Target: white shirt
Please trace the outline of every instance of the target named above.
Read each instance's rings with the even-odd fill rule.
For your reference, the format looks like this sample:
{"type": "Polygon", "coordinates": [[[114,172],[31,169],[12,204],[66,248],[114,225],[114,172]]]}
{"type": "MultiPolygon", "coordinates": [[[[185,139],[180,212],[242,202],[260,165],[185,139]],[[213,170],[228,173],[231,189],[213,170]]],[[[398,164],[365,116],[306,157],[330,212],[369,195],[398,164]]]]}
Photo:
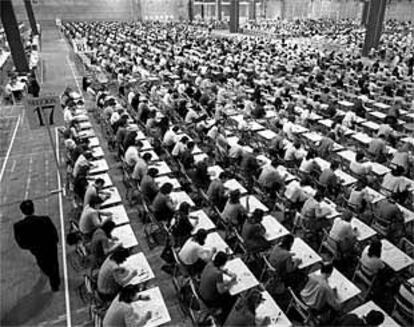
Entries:
{"type": "Polygon", "coordinates": [[[200,259],[206,261],[210,258],[211,253],[210,249],[197,243],[191,236],[185,243],[181,249],[178,255],[181,261],[186,265],[191,265],[195,263],[200,259]]]}
{"type": "Polygon", "coordinates": [[[175,157],[181,154],[185,151],[186,147],[186,145],[180,142],[177,142],[172,151],[172,155],[175,157]]]}
{"type": "Polygon", "coordinates": [[[343,119],[342,124],[343,125],[348,128],[352,128],[353,122],[357,121],[356,120],[356,114],[352,111],[347,111],[343,119]]]}
{"type": "Polygon", "coordinates": [[[165,134],[163,140],[164,145],[169,146],[174,145],[177,141],[177,137],[176,133],[172,130],[168,130],[165,134]]]}
{"type": "Polygon", "coordinates": [[[129,146],[126,152],[124,157],[127,164],[132,167],[133,166],[135,165],[139,158],[138,148],[137,150],[136,146],[129,146]]]}
{"type": "Polygon", "coordinates": [[[69,108],[65,108],[63,112],[64,120],[65,123],[69,125],[74,118],[70,109],[69,108]]]}
{"type": "Polygon", "coordinates": [[[112,114],[110,120],[111,125],[112,125],[120,119],[120,116],[118,112],[116,111],[113,113],[112,114]]]}
{"type": "Polygon", "coordinates": [[[128,104],[131,105],[133,98],[135,95],[136,94],[132,91],[131,90],[128,94],[128,104]]]}

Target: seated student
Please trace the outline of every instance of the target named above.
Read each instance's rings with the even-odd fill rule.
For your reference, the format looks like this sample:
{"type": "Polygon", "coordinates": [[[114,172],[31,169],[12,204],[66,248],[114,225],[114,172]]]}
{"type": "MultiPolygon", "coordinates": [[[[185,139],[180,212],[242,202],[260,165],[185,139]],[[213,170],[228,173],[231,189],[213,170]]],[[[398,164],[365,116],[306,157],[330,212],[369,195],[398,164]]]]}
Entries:
{"type": "Polygon", "coordinates": [[[175,144],[171,153],[174,158],[179,158],[184,151],[186,150],[189,139],[187,136],[182,136],[180,140],[175,144]]]}
{"type": "Polygon", "coordinates": [[[202,160],[201,160],[196,163],[194,168],[193,170],[188,172],[188,173],[190,177],[193,181],[196,187],[201,188],[205,190],[209,184],[210,182],[210,176],[208,171],[207,158],[206,158],[202,160]]]}
{"type": "Polygon", "coordinates": [[[158,193],[154,199],[152,203],[154,216],[158,221],[164,221],[169,222],[173,216],[175,212],[175,205],[173,201],[170,196],[170,195],[173,190],[173,184],[167,182],[167,183],[163,184],[160,189],[158,193]]]}
{"type": "Polygon", "coordinates": [[[92,268],[99,268],[102,264],[108,255],[108,254],[112,253],[115,249],[121,246],[121,242],[118,242],[116,238],[112,237],[111,233],[116,226],[114,222],[110,220],[107,220],[99,227],[94,231],[89,247],[92,263],[92,268]]]}
{"type": "Polygon", "coordinates": [[[389,225],[387,233],[387,238],[393,241],[399,240],[405,233],[404,217],[402,212],[397,205],[396,202],[398,195],[394,193],[390,198],[383,199],[376,203],[376,207],[374,208],[374,212],[376,216],[385,221],[388,222],[389,225]]]}
{"type": "Polygon", "coordinates": [[[102,327],[121,327],[119,326],[128,327],[138,327],[145,326],[148,321],[152,318],[152,314],[149,310],[145,315],[141,316],[140,315],[133,303],[139,301],[147,301],[150,299],[149,296],[137,295],[138,289],[135,285],[127,285],[120,290],[119,295],[115,297],[105,314],[102,325],[102,327]]]}
{"type": "Polygon", "coordinates": [[[381,134],[382,135],[378,135],[378,137],[372,139],[369,145],[368,149],[368,153],[372,155],[373,156],[375,161],[379,163],[383,163],[386,162],[387,158],[387,150],[386,146],[387,146],[385,139],[385,136],[381,134]]]}
{"type": "Polygon", "coordinates": [[[271,156],[276,156],[280,158],[283,158],[285,153],[284,143],[284,139],[282,130],[279,129],[279,131],[275,137],[271,140],[269,147],[269,154],[273,155],[271,156]]]}
{"type": "Polygon", "coordinates": [[[303,217],[305,225],[311,230],[318,233],[323,231],[322,230],[327,224],[326,218],[332,211],[328,208],[322,207],[321,203],[324,199],[323,194],[318,191],[313,197],[311,196],[306,200],[302,208],[301,213],[303,217]]]}
{"type": "Polygon", "coordinates": [[[229,290],[233,285],[237,283],[237,276],[233,273],[224,268],[228,260],[227,254],[223,252],[218,252],[213,259],[213,260],[208,263],[202,272],[200,282],[199,292],[201,298],[207,306],[209,308],[215,308],[222,310],[221,318],[226,318],[236,300],[230,295],[229,290]]]}
{"type": "Polygon", "coordinates": [[[405,174],[409,177],[409,175],[412,169],[414,162],[414,158],[412,154],[413,153],[412,149],[413,147],[414,146],[409,143],[405,143],[404,145],[399,146],[397,150],[394,154],[392,159],[390,165],[403,167],[404,173],[405,174]]]}
{"type": "Polygon", "coordinates": [[[90,239],[94,231],[101,226],[104,222],[112,217],[112,213],[99,210],[101,205],[103,201],[98,197],[92,197],[88,205],[83,208],[79,222],[79,228],[83,235],[84,234],[86,238],[90,239]],[[102,216],[108,217],[104,220],[102,220],[102,216]]]}
{"type": "Polygon", "coordinates": [[[89,185],[89,181],[88,176],[89,167],[85,166],[79,170],[79,171],[76,178],[74,178],[73,183],[73,191],[75,195],[74,200],[74,207],[78,207],[82,206],[85,196],[86,191],[89,185]]]}
{"type": "Polygon", "coordinates": [[[196,222],[198,221],[198,217],[191,217],[189,214],[190,208],[190,204],[186,202],[182,202],[179,207],[171,222],[171,233],[174,238],[174,242],[176,246],[181,246],[190,236],[194,228],[192,223],[191,223],[190,219],[196,222]]]}
{"type": "Polygon", "coordinates": [[[102,191],[104,184],[104,180],[101,178],[97,178],[95,181],[87,186],[84,197],[84,201],[83,205],[84,207],[89,204],[90,200],[94,197],[96,197],[100,198],[104,201],[110,197],[110,193],[108,192],[102,191]]]}
{"type": "Polygon", "coordinates": [[[339,179],[336,175],[335,172],[339,167],[339,162],[335,161],[333,161],[330,166],[330,167],[323,170],[319,178],[319,183],[327,188],[327,191],[334,196],[337,196],[338,192],[340,188],[340,183],[339,179]]]}
{"type": "Polygon", "coordinates": [[[282,290],[286,286],[291,286],[295,288],[304,278],[303,274],[299,272],[299,267],[303,260],[297,258],[293,258],[295,253],[291,252],[292,247],[294,242],[294,237],[290,234],[282,238],[282,239],[279,243],[275,244],[270,253],[268,259],[272,267],[276,269],[276,273],[282,283],[282,290]]]}
{"type": "Polygon", "coordinates": [[[299,167],[299,171],[310,175],[317,175],[321,170],[320,166],[318,164],[315,159],[316,155],[315,151],[311,150],[309,150],[306,156],[302,161],[299,167]]]}
{"type": "Polygon", "coordinates": [[[134,144],[125,147],[126,151],[124,157],[124,159],[130,169],[133,170],[140,157],[139,152],[141,148],[142,150],[143,144],[142,142],[138,140],[134,140],[134,144]]]}
{"type": "Polygon", "coordinates": [[[369,193],[366,188],[366,183],[367,185],[366,179],[362,178],[360,178],[357,182],[351,189],[351,191],[348,199],[348,203],[359,213],[364,213],[364,212],[367,207],[367,203],[371,201],[371,197],[369,193]]]}
{"type": "Polygon", "coordinates": [[[73,169],[72,174],[75,179],[80,169],[85,166],[88,167],[92,167],[93,165],[90,161],[93,157],[91,152],[89,151],[83,151],[76,160],[73,169]]]}
{"type": "Polygon", "coordinates": [[[255,209],[251,216],[247,218],[243,225],[241,235],[244,241],[249,252],[258,252],[263,251],[269,248],[270,244],[264,237],[266,232],[265,227],[261,224],[262,218],[263,220],[264,212],[260,209],[255,209]]]}
{"type": "Polygon", "coordinates": [[[172,151],[173,147],[174,147],[178,140],[178,138],[177,134],[179,130],[179,127],[177,126],[173,126],[171,129],[167,130],[168,131],[164,134],[163,141],[163,145],[168,149],[166,150],[172,151]]]}
{"type": "Polygon", "coordinates": [[[143,154],[143,156],[138,158],[135,165],[132,173],[131,176],[137,183],[141,182],[142,178],[147,174],[148,170],[148,166],[152,158],[152,154],[148,152],[147,152],[143,154]]]}
{"type": "Polygon", "coordinates": [[[180,261],[187,267],[190,274],[192,275],[196,275],[200,274],[203,270],[205,266],[212,258],[216,251],[216,249],[205,246],[205,241],[207,237],[207,232],[203,229],[199,229],[194,236],[190,236],[184,244],[178,254],[180,261]]]}
{"type": "Polygon", "coordinates": [[[292,146],[288,148],[287,149],[285,153],[284,160],[288,162],[293,162],[297,166],[304,157],[304,153],[301,148],[301,143],[298,141],[296,141],[293,146],[292,146]]]}
{"type": "Polygon", "coordinates": [[[362,151],[358,151],[355,157],[355,161],[350,162],[350,171],[356,175],[356,176],[361,177],[368,178],[372,171],[372,167],[370,163],[368,162],[364,162],[364,154],[362,151]]]}
{"type": "Polygon", "coordinates": [[[284,189],[285,185],[284,181],[282,177],[279,173],[277,169],[279,162],[277,159],[273,159],[269,165],[265,165],[262,170],[258,178],[258,182],[263,188],[267,193],[271,194],[280,190],[280,189],[284,189]]]}
{"type": "Polygon", "coordinates": [[[194,156],[192,153],[195,147],[195,143],[191,141],[189,142],[188,143],[186,149],[182,152],[180,156],[180,160],[182,164],[185,169],[189,169],[193,167],[194,163],[194,156]]]}
{"type": "Polygon", "coordinates": [[[259,319],[256,312],[257,309],[264,300],[260,291],[256,289],[251,289],[245,296],[238,299],[222,327],[241,327],[264,326],[268,326],[271,322],[268,316],[263,317],[259,319]]]}
{"type": "Polygon", "coordinates": [[[257,177],[259,173],[260,165],[256,157],[259,155],[259,150],[255,148],[252,153],[247,151],[244,152],[242,158],[241,165],[241,169],[246,179],[247,183],[251,186],[253,183],[253,177],[257,177]]]}
{"type": "Polygon", "coordinates": [[[222,218],[228,223],[240,230],[247,216],[247,212],[240,202],[240,190],[237,189],[230,192],[228,200],[222,213],[222,218]]]}
{"type": "Polygon", "coordinates": [[[150,167],[152,168],[149,168],[147,173],[142,179],[140,185],[141,190],[142,194],[146,200],[147,199],[150,202],[152,202],[159,191],[159,188],[157,184],[154,179],[157,175],[158,175],[159,171],[157,168],[150,167]]]}
{"type": "Polygon", "coordinates": [[[357,117],[354,111],[348,110],[345,115],[342,121],[342,125],[347,128],[353,129],[354,125],[355,125],[357,120],[357,117]]]}
{"type": "Polygon", "coordinates": [[[317,148],[316,151],[319,157],[324,158],[328,158],[332,153],[335,142],[335,134],[331,132],[330,132],[326,135],[328,136],[323,136],[319,143],[317,148]]]}
{"type": "Polygon", "coordinates": [[[317,315],[319,319],[325,323],[329,323],[341,307],[337,293],[337,289],[330,286],[328,280],[332,273],[334,268],[332,264],[328,264],[324,263],[319,274],[310,274],[308,281],[300,294],[304,303],[317,315]]]}
{"type": "Polygon", "coordinates": [[[111,254],[106,258],[101,267],[98,274],[97,285],[97,290],[100,298],[105,301],[112,301],[116,295],[117,295],[121,288],[125,286],[139,273],[136,269],[131,271],[121,265],[126,261],[130,254],[128,250],[124,248],[118,248],[111,254]]]}
{"type": "Polygon", "coordinates": [[[208,188],[207,192],[207,196],[213,205],[217,207],[219,211],[223,211],[225,205],[227,200],[226,191],[225,187],[222,180],[226,179],[227,175],[225,172],[221,172],[216,178],[212,178],[212,179],[208,188]]]}
{"type": "Polygon", "coordinates": [[[239,139],[236,143],[231,146],[228,152],[228,156],[230,160],[230,164],[231,163],[235,165],[239,165],[241,162],[243,155],[243,142],[240,140],[239,139]]]}
{"type": "Polygon", "coordinates": [[[400,166],[396,166],[398,167],[393,168],[390,173],[388,173],[384,176],[382,181],[381,188],[391,193],[396,195],[396,200],[402,203],[406,200],[409,195],[409,189],[410,185],[403,176],[403,168],[400,166]]]}
{"type": "Polygon", "coordinates": [[[370,310],[364,317],[360,317],[353,313],[346,314],[338,319],[334,321],[333,326],[345,326],[354,327],[361,326],[378,327],[382,325],[384,321],[385,317],[383,313],[379,311],[375,310],[370,310]]]}
{"type": "Polygon", "coordinates": [[[285,196],[287,200],[289,200],[293,207],[298,208],[298,209],[302,207],[305,201],[308,199],[309,195],[305,192],[305,188],[311,185],[312,183],[311,179],[309,177],[305,177],[298,182],[297,180],[294,180],[287,185],[284,195],[285,196]]]}
{"type": "Polygon", "coordinates": [[[355,247],[357,244],[357,237],[358,233],[357,229],[352,227],[351,222],[353,216],[350,211],[346,211],[339,217],[335,218],[331,229],[329,235],[333,240],[337,242],[339,249],[338,249],[343,255],[350,256],[354,254],[356,249],[355,247]]]}

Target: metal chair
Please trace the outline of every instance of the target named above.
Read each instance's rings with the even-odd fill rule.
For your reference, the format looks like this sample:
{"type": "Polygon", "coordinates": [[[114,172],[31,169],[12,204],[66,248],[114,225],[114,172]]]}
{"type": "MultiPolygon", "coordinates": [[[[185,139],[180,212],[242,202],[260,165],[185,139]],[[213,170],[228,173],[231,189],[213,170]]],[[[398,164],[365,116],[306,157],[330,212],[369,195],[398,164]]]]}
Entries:
{"type": "Polygon", "coordinates": [[[292,287],[288,287],[288,291],[291,297],[291,299],[286,311],[287,315],[292,309],[296,310],[303,320],[304,325],[314,326],[317,325],[317,320],[312,313],[310,308],[297,296],[291,288],[292,287]]]}
{"type": "Polygon", "coordinates": [[[353,275],[352,281],[355,283],[359,281],[365,289],[365,292],[359,294],[357,297],[363,301],[366,301],[368,297],[369,297],[371,293],[377,276],[371,272],[359,261],[353,275]],[[365,293],[365,295],[361,294],[365,293]]]}

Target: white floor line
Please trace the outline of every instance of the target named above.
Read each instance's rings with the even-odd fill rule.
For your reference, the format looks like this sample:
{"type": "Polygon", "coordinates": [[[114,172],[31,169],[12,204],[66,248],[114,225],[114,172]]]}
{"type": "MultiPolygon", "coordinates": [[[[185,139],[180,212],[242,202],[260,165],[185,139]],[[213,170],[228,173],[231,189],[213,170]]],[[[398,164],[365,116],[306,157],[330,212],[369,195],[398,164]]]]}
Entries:
{"type": "Polygon", "coordinates": [[[5,157],[0,173],[0,183],[1,183],[5,170],[10,154],[16,137],[18,128],[20,124],[20,116],[19,114],[15,127],[10,144],[5,157]]]}
{"type": "MultiPolygon", "coordinates": [[[[68,327],[71,327],[71,320],[70,297],[69,292],[68,273],[67,264],[66,243],[65,226],[63,210],[62,188],[62,184],[59,172],[59,167],[56,167],[57,181],[58,195],[59,209],[60,227],[62,251],[63,272],[64,278],[65,297],[66,311],[66,323],[68,327]]],[[[60,165],[59,144],[59,135],[58,128],[55,128],[55,141],[56,151],[58,158],[58,162],[60,165]]]]}

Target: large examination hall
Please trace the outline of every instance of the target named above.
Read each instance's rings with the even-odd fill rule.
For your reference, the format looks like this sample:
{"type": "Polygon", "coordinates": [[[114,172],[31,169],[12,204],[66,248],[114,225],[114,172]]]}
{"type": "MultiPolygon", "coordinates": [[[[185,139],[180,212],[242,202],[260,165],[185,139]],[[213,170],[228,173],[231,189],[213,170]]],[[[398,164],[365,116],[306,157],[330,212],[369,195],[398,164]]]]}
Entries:
{"type": "Polygon", "coordinates": [[[414,327],[414,0],[0,0],[0,326],[34,327],[250,327],[257,326],[290,327],[345,326],[414,327]]]}

